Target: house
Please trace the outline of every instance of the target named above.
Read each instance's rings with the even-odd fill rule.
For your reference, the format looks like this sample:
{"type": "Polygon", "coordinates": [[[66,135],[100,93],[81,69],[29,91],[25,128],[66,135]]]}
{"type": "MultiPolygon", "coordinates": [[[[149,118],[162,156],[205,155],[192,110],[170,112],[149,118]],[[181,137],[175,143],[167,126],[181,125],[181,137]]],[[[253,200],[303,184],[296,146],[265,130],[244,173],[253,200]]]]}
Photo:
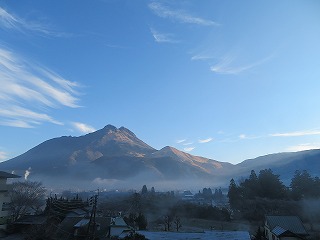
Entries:
{"type": "Polygon", "coordinates": [[[42,228],[46,226],[47,220],[48,219],[47,216],[43,215],[28,215],[20,218],[16,221],[14,223],[14,231],[17,232],[25,232],[34,227],[38,228],[42,228]]]}
{"type": "Polygon", "coordinates": [[[10,218],[10,211],[11,209],[9,192],[12,188],[12,185],[8,184],[7,183],[7,179],[10,178],[19,178],[21,177],[13,174],[11,174],[6,172],[0,171],[0,208],[1,206],[0,213],[0,229],[4,229],[5,230],[7,226],[7,224],[10,218]]]}
{"type": "Polygon", "coordinates": [[[130,226],[129,227],[121,216],[117,216],[119,217],[111,218],[110,228],[110,232],[109,237],[118,237],[124,235],[125,235],[131,231],[133,231],[133,230],[130,226]]]}
{"type": "Polygon", "coordinates": [[[182,195],[182,200],[185,201],[193,201],[194,199],[194,195],[190,192],[192,191],[186,190],[185,189],[182,195]]]}
{"type": "Polygon", "coordinates": [[[308,234],[301,220],[298,216],[266,216],[264,228],[265,234],[266,239],[271,240],[305,240],[308,235],[308,234]]]}
{"type": "Polygon", "coordinates": [[[107,217],[97,216],[94,221],[92,218],[90,223],[90,217],[86,216],[87,217],[75,216],[71,216],[65,218],[58,226],[55,235],[56,238],[61,239],[76,239],[78,240],[87,239],[88,232],[90,224],[90,228],[91,235],[94,231],[95,239],[101,239],[120,238],[125,236],[129,234],[132,230],[125,222],[122,217],[107,217]]]}

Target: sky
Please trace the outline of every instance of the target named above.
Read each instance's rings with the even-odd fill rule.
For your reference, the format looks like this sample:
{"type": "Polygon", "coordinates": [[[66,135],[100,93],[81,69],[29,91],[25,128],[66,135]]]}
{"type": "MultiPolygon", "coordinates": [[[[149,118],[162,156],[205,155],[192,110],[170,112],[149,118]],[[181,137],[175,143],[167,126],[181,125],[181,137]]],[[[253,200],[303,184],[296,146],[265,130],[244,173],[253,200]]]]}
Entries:
{"type": "Polygon", "coordinates": [[[142,140],[156,149],[160,149],[168,145],[189,153],[225,162],[238,163],[244,160],[271,153],[306,150],[320,148],[320,43],[320,2],[296,0],[270,1],[183,0],[179,1],[117,0],[70,0],[60,1],[38,0],[0,0],[0,162],[19,155],[46,140],[62,136],[80,136],[102,128],[108,124],[118,127],[124,126],[132,131],[142,140]]]}

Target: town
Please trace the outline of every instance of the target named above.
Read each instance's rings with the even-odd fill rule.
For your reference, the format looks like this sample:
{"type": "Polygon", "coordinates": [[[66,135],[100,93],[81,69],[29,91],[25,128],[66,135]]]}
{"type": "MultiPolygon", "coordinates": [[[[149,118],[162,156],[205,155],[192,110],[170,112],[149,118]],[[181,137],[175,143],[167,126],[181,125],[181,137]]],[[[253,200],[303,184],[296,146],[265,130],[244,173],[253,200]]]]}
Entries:
{"type": "Polygon", "coordinates": [[[238,183],[232,178],[228,188],[215,188],[205,187],[194,194],[191,190],[159,192],[153,187],[144,186],[139,190],[122,191],[116,190],[99,190],[76,192],[66,190],[59,193],[50,192],[39,182],[21,181],[17,175],[4,172],[0,172],[1,186],[0,194],[2,207],[1,214],[1,236],[5,239],[50,239],[54,240],[65,239],[148,239],[152,240],[163,239],[195,239],[230,240],[234,239],[243,240],[273,240],[278,239],[315,240],[320,238],[320,210],[319,206],[320,192],[320,182],[318,177],[311,177],[307,171],[296,171],[291,181],[290,187],[286,187],[270,169],[260,170],[258,176],[253,170],[248,178],[242,180],[238,183]]]}

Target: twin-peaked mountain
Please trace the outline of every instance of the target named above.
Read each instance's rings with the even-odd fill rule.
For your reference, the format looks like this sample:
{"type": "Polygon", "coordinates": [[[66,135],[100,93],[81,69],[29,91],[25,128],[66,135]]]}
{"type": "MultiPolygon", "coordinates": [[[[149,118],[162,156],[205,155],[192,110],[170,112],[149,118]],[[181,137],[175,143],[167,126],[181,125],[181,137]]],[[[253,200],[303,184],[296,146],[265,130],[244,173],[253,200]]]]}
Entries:
{"type": "Polygon", "coordinates": [[[39,180],[49,185],[67,188],[74,186],[86,188],[91,187],[93,183],[118,186],[119,181],[125,189],[153,182],[171,184],[181,182],[180,186],[209,186],[226,186],[231,178],[240,179],[249,175],[251,170],[258,172],[262,169],[270,168],[287,183],[292,177],[295,170],[307,170],[313,175],[319,175],[320,163],[320,150],[314,150],[292,153],[284,153],[272,154],[245,161],[235,165],[189,154],[168,146],[157,150],[145,143],[129,130],[123,127],[117,128],[111,125],[105,127],[95,132],[79,137],[61,137],[48,140],[33,148],[21,155],[0,164],[0,169],[6,171],[21,175],[25,174],[32,180],[39,180]]]}
{"type": "Polygon", "coordinates": [[[169,146],[165,147],[160,150],[156,150],[136,137],[136,135],[129,130],[123,127],[117,128],[111,125],[108,125],[101,130],[78,137],[61,137],[48,140],[33,148],[19,156],[0,164],[0,168],[10,171],[14,171],[21,174],[27,169],[32,172],[30,176],[40,176],[60,179],[73,180],[87,180],[92,181],[96,179],[104,180],[108,179],[119,180],[133,179],[137,178],[155,181],[163,180],[196,179],[209,179],[210,177],[220,175],[223,169],[232,167],[233,165],[228,163],[224,163],[209,159],[188,154],[169,146]]]}

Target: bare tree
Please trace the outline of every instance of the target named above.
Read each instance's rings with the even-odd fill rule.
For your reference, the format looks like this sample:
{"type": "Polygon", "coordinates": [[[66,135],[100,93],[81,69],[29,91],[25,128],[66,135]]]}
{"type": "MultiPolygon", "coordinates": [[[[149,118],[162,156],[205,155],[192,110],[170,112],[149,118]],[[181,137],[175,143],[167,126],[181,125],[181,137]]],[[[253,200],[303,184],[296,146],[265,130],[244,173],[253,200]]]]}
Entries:
{"type": "Polygon", "coordinates": [[[173,222],[175,226],[177,233],[182,226],[181,223],[181,221],[180,217],[176,216],[175,217],[174,222],[173,222]]]}
{"type": "Polygon", "coordinates": [[[10,192],[12,212],[12,217],[13,221],[14,221],[30,212],[37,213],[44,204],[45,202],[45,195],[46,189],[43,187],[41,182],[23,181],[25,182],[14,182],[12,191],[10,192]]]}
{"type": "Polygon", "coordinates": [[[168,215],[166,215],[165,217],[164,215],[164,220],[163,224],[164,222],[165,231],[170,231],[171,229],[172,222],[172,218],[168,215]]]}

